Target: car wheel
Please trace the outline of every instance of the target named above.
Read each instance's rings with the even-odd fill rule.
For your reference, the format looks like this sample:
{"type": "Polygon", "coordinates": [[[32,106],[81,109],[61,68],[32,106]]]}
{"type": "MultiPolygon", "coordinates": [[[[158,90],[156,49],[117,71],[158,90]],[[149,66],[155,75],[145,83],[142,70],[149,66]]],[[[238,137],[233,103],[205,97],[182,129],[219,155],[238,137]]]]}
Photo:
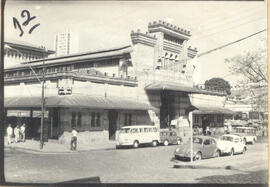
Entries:
{"type": "Polygon", "coordinates": [[[133,148],[138,148],[139,146],[139,142],[138,141],[134,141],[133,146],[133,148]]]}
{"type": "Polygon", "coordinates": [[[198,161],[201,160],[202,156],[203,155],[199,152],[197,153],[196,154],[193,159],[194,161],[198,161]]]}
{"type": "Polygon", "coordinates": [[[168,140],[165,140],[164,142],[164,146],[168,146],[169,144],[168,140]]]}
{"type": "Polygon", "coordinates": [[[181,144],[181,140],[179,139],[177,139],[177,144],[180,145],[181,144]]]}
{"type": "Polygon", "coordinates": [[[234,154],[234,149],[231,149],[230,153],[228,154],[231,156],[235,155],[234,154]]]}
{"type": "Polygon", "coordinates": [[[221,153],[218,149],[215,153],[215,157],[220,157],[221,155],[221,153]]]}
{"type": "Polygon", "coordinates": [[[153,142],[152,140],[152,146],[155,147],[159,144],[158,143],[155,139],[153,142]]]}

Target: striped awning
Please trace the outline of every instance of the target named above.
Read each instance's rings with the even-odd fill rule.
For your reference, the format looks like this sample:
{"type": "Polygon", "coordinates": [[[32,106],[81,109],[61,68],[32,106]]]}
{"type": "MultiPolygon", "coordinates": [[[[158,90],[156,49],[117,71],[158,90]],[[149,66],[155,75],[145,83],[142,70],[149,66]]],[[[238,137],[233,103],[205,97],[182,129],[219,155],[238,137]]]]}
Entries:
{"type": "MultiPolygon", "coordinates": [[[[46,97],[45,102],[45,107],[49,107],[53,108],[54,107],[81,108],[104,109],[113,109],[134,110],[159,110],[153,107],[146,103],[140,102],[134,99],[125,99],[118,97],[108,97],[92,95],[71,95],[69,96],[54,96],[46,97]]],[[[11,98],[5,98],[5,108],[41,108],[41,97],[13,97],[11,98]]]]}

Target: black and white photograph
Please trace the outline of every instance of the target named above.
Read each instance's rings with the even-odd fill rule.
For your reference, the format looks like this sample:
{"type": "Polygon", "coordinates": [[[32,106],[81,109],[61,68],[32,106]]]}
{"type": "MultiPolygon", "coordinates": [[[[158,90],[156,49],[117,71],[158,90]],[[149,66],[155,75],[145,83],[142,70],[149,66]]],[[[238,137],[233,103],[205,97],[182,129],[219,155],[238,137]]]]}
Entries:
{"type": "Polygon", "coordinates": [[[267,51],[267,1],[27,1],[6,0],[3,6],[3,26],[0,86],[1,160],[3,172],[0,177],[1,181],[8,184],[72,184],[113,183],[122,184],[253,184],[268,185],[268,74],[267,51]]]}

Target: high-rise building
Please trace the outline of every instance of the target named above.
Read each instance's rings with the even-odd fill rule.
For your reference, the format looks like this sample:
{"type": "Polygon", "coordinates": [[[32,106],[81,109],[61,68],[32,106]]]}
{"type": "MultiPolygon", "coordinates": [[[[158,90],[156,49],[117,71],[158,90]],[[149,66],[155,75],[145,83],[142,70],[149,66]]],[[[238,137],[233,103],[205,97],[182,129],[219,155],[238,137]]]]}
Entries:
{"type": "Polygon", "coordinates": [[[58,56],[68,55],[70,54],[77,53],[78,51],[79,45],[78,47],[79,42],[78,35],[77,37],[76,33],[70,32],[68,29],[66,32],[60,33],[56,35],[55,40],[55,51],[56,51],[55,55],[58,56]]]}

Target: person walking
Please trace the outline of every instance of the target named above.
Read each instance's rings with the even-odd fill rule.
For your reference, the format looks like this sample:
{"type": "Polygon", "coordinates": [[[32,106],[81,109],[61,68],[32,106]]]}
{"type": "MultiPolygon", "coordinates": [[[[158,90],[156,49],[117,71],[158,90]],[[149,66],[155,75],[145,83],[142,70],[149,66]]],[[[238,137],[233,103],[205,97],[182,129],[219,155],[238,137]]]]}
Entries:
{"type": "Polygon", "coordinates": [[[202,123],[202,128],[204,137],[206,135],[207,123],[208,123],[207,118],[206,116],[203,116],[202,123]]]}
{"type": "Polygon", "coordinates": [[[25,127],[26,129],[25,125],[26,126],[24,122],[23,125],[20,127],[20,131],[22,138],[21,138],[24,143],[25,141],[25,127]]]}
{"type": "Polygon", "coordinates": [[[75,128],[74,126],[72,131],[71,144],[70,142],[71,146],[71,150],[74,150],[74,152],[77,148],[77,133],[78,133],[75,128]]]}
{"type": "Polygon", "coordinates": [[[19,140],[20,136],[20,132],[19,125],[17,125],[14,130],[15,139],[15,143],[17,143],[19,140]]]}
{"type": "Polygon", "coordinates": [[[12,129],[11,124],[9,124],[7,130],[7,136],[8,144],[11,144],[12,143],[11,139],[13,135],[13,127],[12,129]]]}

